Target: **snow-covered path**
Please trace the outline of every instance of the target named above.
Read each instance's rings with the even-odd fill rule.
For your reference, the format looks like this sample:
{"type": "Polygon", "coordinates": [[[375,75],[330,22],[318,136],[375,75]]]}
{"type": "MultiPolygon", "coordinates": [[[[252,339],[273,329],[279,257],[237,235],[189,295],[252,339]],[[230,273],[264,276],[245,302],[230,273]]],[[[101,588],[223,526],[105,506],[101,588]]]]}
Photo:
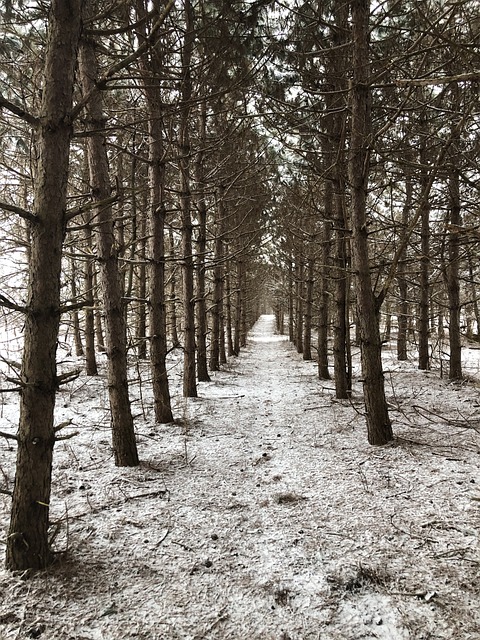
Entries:
{"type": "MultiPolygon", "coordinates": [[[[422,434],[395,423],[404,438],[388,448],[368,447],[359,396],[352,403],[335,401],[331,385],[317,380],[315,363],[303,361],[284,337],[274,335],[274,317],[264,315],[253,328],[246,349],[208,383],[199,384],[200,398],[175,401],[179,424],[154,426],[149,418],[147,385],[143,384],[142,405],[148,417],[138,428],[141,468],[117,469],[113,465],[99,387],[101,380],[80,380],[81,397],[70,407],[81,435],[57,446],[51,519],[61,521],[56,546],[70,549],[55,568],[27,581],[0,572],[0,639],[41,637],[47,640],[198,640],[202,639],[255,640],[354,640],[358,638],[459,640],[479,638],[478,537],[478,437],[472,430],[459,441],[438,426],[432,436],[429,424],[422,424],[422,434]],[[407,439],[412,433],[429,440],[423,445],[407,439]],[[443,448],[433,449],[441,438],[443,448]]],[[[433,378],[422,398],[414,374],[398,372],[397,401],[415,387],[415,402],[458,403],[458,391],[433,378]]],[[[406,399],[402,416],[409,417],[406,399]]]]}

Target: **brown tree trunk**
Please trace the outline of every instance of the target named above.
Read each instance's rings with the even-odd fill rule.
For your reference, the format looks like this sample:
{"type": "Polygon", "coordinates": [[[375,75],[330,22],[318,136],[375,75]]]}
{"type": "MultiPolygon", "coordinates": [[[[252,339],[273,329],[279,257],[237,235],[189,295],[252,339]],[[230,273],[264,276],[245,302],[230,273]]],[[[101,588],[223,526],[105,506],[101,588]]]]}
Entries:
{"type": "MultiPolygon", "coordinates": [[[[94,259],[89,256],[86,260],[85,271],[85,296],[92,301],[92,306],[85,308],[85,353],[86,375],[95,377],[98,373],[95,348],[95,314],[94,309],[95,301],[97,297],[95,289],[95,276],[94,278],[95,264],[94,259]]],[[[86,247],[89,254],[93,256],[93,237],[91,225],[91,211],[85,215],[84,222],[84,238],[86,247]]]]}
{"type": "MultiPolygon", "coordinates": [[[[84,356],[84,351],[81,334],[81,324],[78,310],[76,308],[72,313],[72,318],[74,335],[75,353],[78,358],[84,356]]],[[[72,298],[74,303],[78,302],[77,284],[76,280],[77,276],[75,257],[71,257],[71,286],[72,298]]]]}
{"type": "MultiPolygon", "coordinates": [[[[139,463],[128,389],[126,324],[122,297],[123,285],[118,266],[118,258],[115,246],[113,217],[111,205],[101,205],[96,212],[96,236],[99,270],[105,315],[105,331],[108,371],[108,387],[111,413],[112,443],[116,466],[135,466],[139,463]]],[[[108,199],[111,194],[108,161],[105,136],[103,130],[105,125],[102,94],[94,91],[98,71],[94,43],[86,38],[82,40],[79,52],[79,63],[80,79],[84,95],[93,93],[85,108],[87,125],[90,130],[87,145],[91,192],[94,199],[100,201],[108,199]]]]}
{"type": "Polygon", "coordinates": [[[303,344],[303,333],[304,311],[304,265],[301,257],[297,256],[295,268],[295,344],[297,351],[297,353],[302,354],[304,349],[303,344]]]}
{"type": "Polygon", "coordinates": [[[232,315],[231,286],[231,274],[230,276],[231,261],[229,260],[226,270],[225,277],[225,311],[227,352],[228,358],[235,355],[233,336],[232,315]]]}
{"type": "Polygon", "coordinates": [[[349,352],[349,334],[347,301],[348,297],[349,278],[347,274],[347,213],[345,201],[346,177],[346,151],[347,107],[346,103],[347,87],[347,65],[348,19],[349,10],[347,3],[334,3],[335,26],[331,30],[331,46],[327,58],[327,79],[329,90],[326,95],[327,112],[325,149],[326,153],[328,185],[326,205],[329,205],[334,233],[334,250],[332,274],[333,284],[333,356],[335,389],[336,399],[347,399],[351,391],[351,378],[348,364],[349,352]]]}
{"type": "Polygon", "coordinates": [[[209,367],[211,371],[218,371],[220,367],[221,339],[222,335],[223,301],[224,256],[223,225],[225,216],[224,209],[224,192],[223,187],[219,187],[217,191],[216,200],[215,231],[214,249],[213,290],[213,298],[211,310],[212,319],[211,328],[211,337],[209,367]]]}
{"type": "Polygon", "coordinates": [[[334,221],[336,238],[335,245],[335,257],[334,262],[335,268],[333,273],[334,283],[334,307],[333,330],[333,352],[335,389],[336,399],[348,399],[351,389],[351,382],[348,375],[347,356],[347,345],[348,339],[347,334],[349,330],[348,322],[347,291],[348,284],[346,252],[346,222],[345,199],[345,182],[339,173],[334,181],[334,221]]]}
{"type": "Polygon", "coordinates": [[[197,322],[197,380],[206,382],[210,381],[207,363],[207,335],[208,331],[206,301],[206,268],[205,264],[207,243],[207,209],[205,197],[204,150],[206,146],[206,131],[207,109],[206,100],[202,100],[200,107],[199,120],[199,141],[200,149],[197,155],[195,166],[197,196],[198,222],[196,266],[197,290],[197,304],[196,308],[197,322]]]}
{"type": "Polygon", "coordinates": [[[55,440],[54,421],[55,398],[58,385],[56,366],[56,353],[60,315],[60,289],[62,250],[66,223],[65,216],[70,144],[72,129],[70,118],[78,44],[81,27],[81,0],[72,0],[66,3],[61,0],[52,0],[50,7],[47,48],[45,53],[43,92],[37,143],[38,159],[34,198],[34,213],[37,221],[32,224],[29,269],[29,285],[24,334],[24,349],[21,378],[24,384],[20,398],[20,412],[16,474],[13,494],[11,517],[6,549],[6,567],[11,570],[41,569],[47,566],[52,558],[48,540],[49,512],[53,449],[55,440]]]}
{"type": "Polygon", "coordinates": [[[349,160],[349,174],[351,190],[352,250],[353,265],[356,276],[356,286],[358,317],[360,331],[363,384],[368,436],[369,444],[382,445],[392,440],[393,436],[386,403],[381,355],[381,344],[377,309],[371,281],[366,212],[368,181],[370,114],[369,64],[369,0],[352,0],[353,77],[351,95],[351,109],[352,115],[349,160]]]}
{"type": "MultiPolygon", "coordinates": [[[[314,259],[311,257],[307,259],[305,297],[305,314],[303,345],[303,360],[312,360],[312,348],[311,344],[312,332],[313,296],[314,284],[314,271],[315,263],[314,259]]],[[[308,250],[313,252],[313,247],[308,250]]]]}
{"type": "Polygon", "coordinates": [[[139,226],[138,253],[138,258],[139,262],[138,269],[137,285],[138,297],[138,306],[136,330],[137,352],[138,359],[145,360],[147,357],[147,314],[145,301],[147,298],[147,239],[147,222],[145,213],[146,207],[135,218],[134,224],[139,226]]]}
{"type": "Polygon", "coordinates": [[[177,287],[178,282],[177,275],[178,268],[176,263],[174,233],[171,225],[168,230],[168,256],[170,264],[170,270],[167,278],[168,304],[167,322],[170,341],[173,348],[177,348],[181,345],[179,337],[178,330],[177,300],[178,296],[177,287]]]}
{"type": "MultiPolygon", "coordinates": [[[[419,298],[418,335],[418,369],[427,371],[430,367],[429,346],[430,329],[429,331],[430,293],[430,284],[429,280],[430,264],[430,203],[426,197],[421,204],[421,244],[420,267],[419,298]]],[[[429,180],[427,170],[428,156],[427,143],[428,131],[424,117],[422,118],[422,126],[420,148],[420,163],[421,167],[420,180],[421,194],[425,191],[429,180]]]]}
{"type": "Polygon", "coordinates": [[[332,202],[333,196],[331,181],[325,182],[325,206],[327,219],[323,223],[321,250],[320,287],[317,344],[318,354],[318,375],[319,379],[330,380],[330,375],[328,363],[328,351],[329,319],[330,315],[329,310],[330,263],[331,223],[332,202]]]}
{"type": "MultiPolygon", "coordinates": [[[[450,150],[449,189],[450,211],[450,231],[448,239],[448,265],[446,270],[449,314],[449,344],[450,348],[449,365],[449,379],[462,379],[462,374],[460,315],[461,308],[460,299],[460,284],[459,280],[460,264],[460,238],[457,230],[462,224],[460,197],[460,180],[458,166],[458,147],[459,135],[454,135],[454,143],[450,150]]],[[[454,99],[454,107],[458,108],[459,98],[457,86],[454,99]]]]}
{"type": "Polygon", "coordinates": [[[293,264],[293,260],[291,255],[288,260],[288,318],[289,340],[292,343],[294,343],[295,336],[294,327],[294,281],[293,264]]]}
{"type": "Polygon", "coordinates": [[[238,356],[241,344],[241,329],[242,307],[242,269],[243,269],[241,260],[237,258],[236,265],[236,281],[235,304],[234,334],[234,354],[238,356]]]}
{"type": "MultiPolygon", "coordinates": [[[[160,88],[160,74],[162,66],[157,46],[151,54],[142,57],[140,64],[148,116],[149,152],[149,169],[148,173],[149,185],[148,223],[149,237],[148,255],[149,261],[149,300],[150,366],[152,374],[152,385],[155,419],[159,423],[168,423],[173,421],[166,362],[167,348],[165,290],[165,220],[166,216],[165,205],[165,167],[162,118],[162,106],[160,88]]],[[[141,20],[146,14],[146,8],[143,0],[137,0],[137,15],[141,20]]],[[[146,39],[146,30],[144,25],[142,36],[146,39]]]]}
{"type": "MultiPolygon", "coordinates": [[[[397,348],[397,357],[399,361],[406,361],[408,358],[407,341],[409,308],[408,301],[408,285],[406,275],[406,247],[403,251],[398,263],[397,278],[399,293],[398,309],[397,313],[398,323],[397,348]]],[[[408,228],[413,199],[413,183],[411,171],[407,171],[405,178],[405,200],[402,212],[401,229],[399,237],[400,244],[404,246],[404,238],[408,228]]]]}
{"type": "Polygon", "coordinates": [[[184,397],[197,397],[196,374],[195,313],[194,280],[194,265],[192,243],[192,232],[193,228],[191,211],[190,166],[190,157],[191,153],[189,129],[192,93],[191,67],[194,39],[194,15],[191,0],[185,0],[184,4],[185,12],[185,32],[182,53],[182,75],[179,140],[180,194],[182,246],[183,300],[184,335],[184,350],[183,393],[184,397]]]}

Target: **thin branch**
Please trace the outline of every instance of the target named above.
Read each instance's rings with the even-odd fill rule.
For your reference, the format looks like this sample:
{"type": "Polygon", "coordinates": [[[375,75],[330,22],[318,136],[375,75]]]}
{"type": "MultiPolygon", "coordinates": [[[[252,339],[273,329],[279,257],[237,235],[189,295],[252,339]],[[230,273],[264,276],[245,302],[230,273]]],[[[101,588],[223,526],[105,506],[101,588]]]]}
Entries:
{"type": "Polygon", "coordinates": [[[79,377],[81,373],[81,369],[78,369],[58,375],[56,379],[57,381],[57,385],[59,386],[63,384],[66,384],[73,381],[79,377]]]}
{"type": "Polygon", "coordinates": [[[80,432],[78,431],[74,431],[76,432],[73,432],[64,436],[55,437],[55,442],[66,440],[70,439],[78,435],[79,435],[80,432]]]}
{"type": "Polygon", "coordinates": [[[18,436],[1,431],[0,432],[0,437],[2,437],[10,440],[14,440],[18,442],[18,436]]]}
{"type": "Polygon", "coordinates": [[[0,202],[0,209],[7,211],[12,212],[18,215],[22,218],[30,222],[35,223],[39,222],[37,216],[30,212],[20,207],[1,201],[0,202]]]}
{"type": "Polygon", "coordinates": [[[398,86],[434,86],[448,84],[453,82],[474,81],[480,80],[480,69],[472,72],[450,76],[431,78],[398,79],[395,83],[398,86]]]}
{"type": "Polygon", "coordinates": [[[20,312],[24,314],[27,313],[27,308],[23,306],[17,304],[13,302],[8,299],[4,295],[0,294],[0,306],[1,306],[20,312]]]}
{"type": "Polygon", "coordinates": [[[94,304],[93,300],[83,300],[83,301],[69,305],[65,305],[60,307],[60,313],[62,314],[70,312],[87,307],[91,308],[94,304]]]}
{"type": "Polygon", "coordinates": [[[80,206],[74,209],[66,211],[66,220],[67,222],[77,216],[92,210],[95,209],[100,209],[108,206],[114,203],[118,198],[120,194],[117,193],[113,195],[100,201],[91,202],[80,206]]]}
{"type": "Polygon", "coordinates": [[[7,100],[4,96],[0,94],[0,110],[4,108],[31,125],[37,127],[40,123],[39,119],[28,112],[21,107],[7,100]]]}

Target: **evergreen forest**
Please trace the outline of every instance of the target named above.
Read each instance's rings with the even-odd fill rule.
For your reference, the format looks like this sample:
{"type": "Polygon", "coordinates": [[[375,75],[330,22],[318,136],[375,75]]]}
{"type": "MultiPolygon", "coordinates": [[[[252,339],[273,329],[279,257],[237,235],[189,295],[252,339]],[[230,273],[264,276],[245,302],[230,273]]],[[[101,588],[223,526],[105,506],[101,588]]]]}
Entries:
{"type": "MultiPolygon", "coordinates": [[[[420,473],[417,535],[404,524],[381,539],[400,534],[429,547],[443,505],[448,520],[441,531],[455,531],[469,540],[454,577],[444,565],[436,575],[455,585],[461,596],[461,612],[446,598],[436,619],[437,585],[424,588],[425,573],[413,585],[390,587],[385,563],[353,559],[347,576],[336,562],[327,578],[329,623],[249,620],[244,631],[227,604],[195,632],[174,625],[153,631],[145,622],[125,632],[48,629],[50,625],[0,610],[0,626],[11,624],[5,638],[477,638],[479,620],[467,619],[480,594],[472,590],[478,555],[478,513],[469,509],[480,497],[467,495],[468,515],[464,530],[447,505],[462,502],[439,494],[436,516],[423,511],[430,494],[423,484],[437,472],[426,449],[441,457],[443,474],[454,459],[457,484],[480,482],[473,461],[479,451],[478,385],[480,381],[480,16],[475,0],[0,0],[0,497],[5,514],[0,535],[6,561],[1,582],[6,591],[19,576],[64,581],[84,553],[88,527],[75,531],[78,515],[57,512],[70,493],[87,490],[83,475],[92,463],[99,485],[144,481],[149,473],[161,473],[164,482],[153,491],[107,496],[113,506],[145,496],[165,501],[179,481],[191,497],[199,480],[170,478],[166,459],[181,454],[181,474],[193,473],[210,430],[228,423],[230,437],[224,448],[204,454],[219,464],[212,478],[238,463],[246,473],[248,462],[233,462],[234,432],[247,434],[247,423],[266,419],[274,431],[269,446],[264,437],[246,435],[242,457],[259,437],[264,448],[251,459],[255,473],[271,462],[288,423],[314,455],[323,447],[339,452],[346,442],[356,454],[345,466],[326,455],[333,469],[356,469],[358,484],[343,489],[356,495],[363,490],[378,514],[392,479],[420,473]],[[365,588],[382,591],[368,622],[351,622],[371,601],[342,610],[338,590],[366,598],[365,588]],[[386,613],[397,595],[422,602],[430,612],[386,613]],[[418,467],[394,471],[418,450],[418,467]],[[67,469],[77,468],[76,489],[67,469]]],[[[323,463],[308,455],[288,460],[289,473],[302,477],[297,491],[287,487],[268,498],[276,509],[298,509],[298,520],[311,497],[308,495],[307,469],[313,478],[323,463]]],[[[274,610],[294,610],[296,588],[277,577],[267,590],[274,610]]],[[[363,552],[369,545],[362,525],[352,534],[363,552]]],[[[445,548],[435,556],[445,563],[457,541],[444,540],[445,548]]],[[[175,525],[164,524],[163,547],[174,537],[175,525]]],[[[191,572],[212,568],[210,555],[191,572]]],[[[187,554],[191,542],[172,542],[187,554]]],[[[268,525],[275,529],[285,516],[279,514],[268,525]]],[[[267,477],[285,478],[281,469],[267,477]]]]}

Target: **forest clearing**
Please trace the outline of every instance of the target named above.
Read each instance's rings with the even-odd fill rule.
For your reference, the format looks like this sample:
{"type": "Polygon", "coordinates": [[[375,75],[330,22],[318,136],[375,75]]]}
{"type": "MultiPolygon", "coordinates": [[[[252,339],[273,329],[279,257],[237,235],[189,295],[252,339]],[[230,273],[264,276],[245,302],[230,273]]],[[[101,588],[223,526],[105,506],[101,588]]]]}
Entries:
{"type": "MultiPolygon", "coordinates": [[[[56,444],[51,512],[56,561],[48,570],[29,577],[0,570],[0,639],[41,638],[45,640],[201,640],[348,640],[380,638],[386,640],[472,640],[480,638],[479,536],[480,524],[480,403],[479,398],[480,350],[464,350],[472,381],[462,383],[439,379],[438,373],[418,371],[412,362],[397,363],[387,345],[384,352],[385,374],[392,384],[387,392],[396,438],[389,446],[373,448],[366,443],[357,356],[352,401],[336,401],[332,384],[317,378],[314,362],[304,362],[284,336],[276,335],[274,316],[262,316],[251,331],[246,349],[199,388],[199,398],[181,398],[181,365],[171,357],[175,412],[183,417],[175,424],[155,426],[148,388],[135,388],[133,401],[141,463],[137,468],[115,468],[109,435],[109,410],[104,375],[94,378],[81,377],[62,390],[57,407],[56,421],[72,420],[73,438],[56,444]]],[[[1,473],[11,483],[14,470],[14,452],[2,441],[1,473]]],[[[9,422],[15,432],[17,406],[7,398],[2,407],[2,424],[9,422]]],[[[6,531],[9,498],[4,495],[1,528],[6,531]]]]}

